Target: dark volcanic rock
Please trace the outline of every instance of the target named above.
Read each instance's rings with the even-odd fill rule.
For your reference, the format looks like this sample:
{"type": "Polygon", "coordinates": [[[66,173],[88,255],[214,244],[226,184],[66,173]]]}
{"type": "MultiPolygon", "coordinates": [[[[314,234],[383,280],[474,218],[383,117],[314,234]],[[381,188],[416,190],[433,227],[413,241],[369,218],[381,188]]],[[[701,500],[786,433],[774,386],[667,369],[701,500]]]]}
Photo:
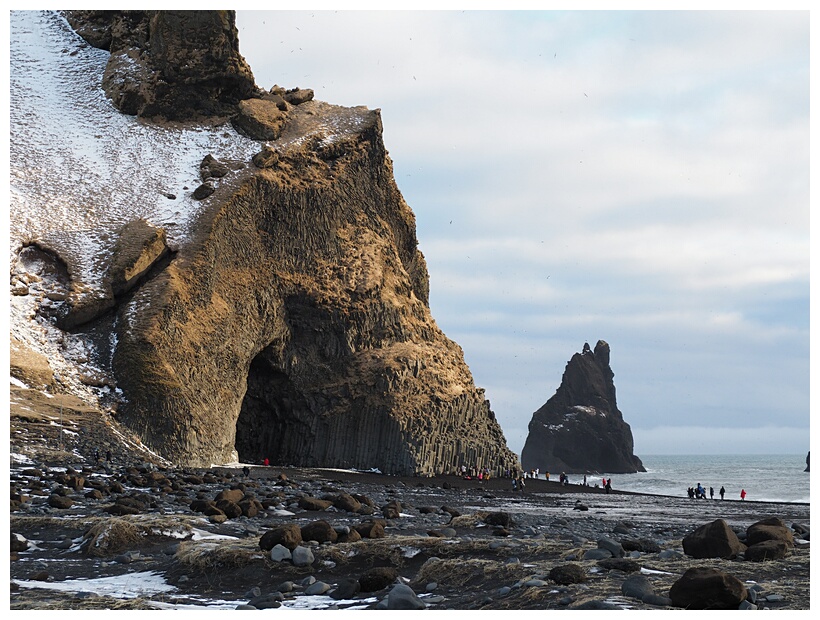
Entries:
{"type": "Polygon", "coordinates": [[[359,577],[360,588],[362,592],[375,592],[383,589],[395,582],[399,578],[399,573],[395,568],[389,567],[375,567],[367,571],[359,577]]]}
{"type": "Polygon", "coordinates": [[[674,606],[689,609],[697,609],[722,610],[737,609],[741,602],[747,598],[747,589],[740,580],[733,576],[717,569],[709,567],[695,567],[687,570],[680,579],[675,582],[670,589],[669,596],[674,606]]]}
{"type": "Polygon", "coordinates": [[[560,386],[554,396],[534,414],[529,426],[529,433],[522,452],[522,464],[525,470],[538,468],[542,471],[574,473],[600,472],[619,473],[633,473],[645,470],[640,459],[633,454],[633,438],[630,428],[617,408],[613,372],[610,367],[610,349],[606,342],[599,340],[593,352],[586,343],[581,353],[576,353],[567,364],[560,386]]]}
{"type": "Polygon", "coordinates": [[[780,540],[769,539],[750,545],[746,550],[744,554],[745,559],[751,561],[761,561],[781,559],[786,557],[793,548],[784,541],[780,540]]]}
{"type": "Polygon", "coordinates": [[[260,95],[249,66],[239,52],[238,35],[233,11],[66,11],[66,17],[73,28],[91,44],[111,52],[103,78],[103,88],[116,107],[126,114],[182,120],[198,116],[232,116],[239,101],[260,95]]]}
{"type": "Polygon", "coordinates": [[[712,522],[699,527],[693,532],[683,538],[682,544],[685,554],[695,558],[733,558],[747,549],[724,519],[718,519],[712,522]]]}
{"type": "Polygon", "coordinates": [[[278,544],[280,544],[292,551],[302,543],[301,528],[296,524],[288,524],[273,529],[266,532],[260,539],[259,545],[261,549],[268,551],[278,544]]]}

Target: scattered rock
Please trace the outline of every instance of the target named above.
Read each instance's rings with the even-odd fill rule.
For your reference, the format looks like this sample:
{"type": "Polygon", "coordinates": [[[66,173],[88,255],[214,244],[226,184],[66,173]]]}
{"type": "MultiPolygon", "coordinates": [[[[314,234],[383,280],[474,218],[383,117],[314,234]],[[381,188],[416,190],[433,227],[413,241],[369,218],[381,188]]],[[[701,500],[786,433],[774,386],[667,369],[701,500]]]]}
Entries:
{"type": "Polygon", "coordinates": [[[737,609],[741,602],[747,598],[747,589],[739,579],[727,573],[711,567],[697,567],[688,569],[670,588],[669,596],[674,606],[689,609],[699,609],[720,610],[737,609]]]}

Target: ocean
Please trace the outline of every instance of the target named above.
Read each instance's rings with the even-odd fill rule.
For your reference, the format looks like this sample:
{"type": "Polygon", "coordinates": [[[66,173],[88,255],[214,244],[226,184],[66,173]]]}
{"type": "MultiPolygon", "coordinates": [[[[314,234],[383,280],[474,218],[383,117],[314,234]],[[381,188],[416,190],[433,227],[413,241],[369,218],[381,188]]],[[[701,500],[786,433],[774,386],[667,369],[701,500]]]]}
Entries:
{"type": "MultiPolygon", "coordinates": [[[[810,503],[810,472],[804,472],[806,455],[639,455],[647,471],[633,474],[611,474],[614,489],[652,494],[686,497],[688,487],[696,487],[699,482],[708,491],[710,486],[714,488],[716,500],[719,500],[719,490],[722,484],[726,491],[725,500],[740,500],[741,488],[747,492],[746,501],[800,502],[810,503]]],[[[602,476],[587,477],[590,484],[599,483],[602,476]]],[[[581,482],[582,476],[572,475],[569,482],[576,483],[581,482]]],[[[558,478],[551,474],[551,479],[558,478]]]]}

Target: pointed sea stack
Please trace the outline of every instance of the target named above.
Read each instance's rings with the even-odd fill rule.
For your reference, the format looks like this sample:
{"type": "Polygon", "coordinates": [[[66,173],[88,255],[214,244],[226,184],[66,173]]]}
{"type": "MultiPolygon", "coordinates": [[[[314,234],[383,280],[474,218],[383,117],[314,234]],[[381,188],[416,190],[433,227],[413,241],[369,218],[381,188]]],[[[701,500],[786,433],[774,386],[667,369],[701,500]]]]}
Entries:
{"type": "Polygon", "coordinates": [[[605,341],[599,340],[593,352],[586,342],[581,353],[576,353],[568,363],[558,390],[533,416],[521,458],[525,470],[538,468],[542,471],[573,473],[633,473],[645,470],[640,459],[633,454],[633,439],[630,427],[623,419],[622,413],[617,408],[613,372],[610,367],[610,347],[605,341]]]}

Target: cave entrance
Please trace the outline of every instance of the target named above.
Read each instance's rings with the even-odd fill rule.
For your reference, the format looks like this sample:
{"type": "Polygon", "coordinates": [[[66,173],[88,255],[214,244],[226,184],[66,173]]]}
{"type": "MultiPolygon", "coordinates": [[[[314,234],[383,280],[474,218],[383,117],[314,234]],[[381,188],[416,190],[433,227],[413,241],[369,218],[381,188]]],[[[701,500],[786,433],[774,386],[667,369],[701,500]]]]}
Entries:
{"type": "Polygon", "coordinates": [[[271,464],[288,465],[297,463],[311,441],[312,432],[309,426],[300,419],[309,408],[303,395],[296,387],[277,361],[273,359],[270,349],[264,349],[251,363],[247,380],[247,390],[237,419],[235,445],[240,462],[262,464],[267,457],[271,464]]]}

